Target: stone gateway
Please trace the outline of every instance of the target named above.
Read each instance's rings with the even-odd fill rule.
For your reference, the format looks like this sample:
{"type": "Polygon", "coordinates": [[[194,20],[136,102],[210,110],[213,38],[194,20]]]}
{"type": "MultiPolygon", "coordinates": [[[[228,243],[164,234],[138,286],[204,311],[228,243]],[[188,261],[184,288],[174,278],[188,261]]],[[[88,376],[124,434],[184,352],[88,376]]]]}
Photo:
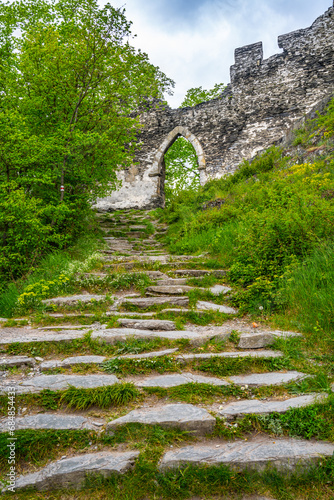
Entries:
{"type": "Polygon", "coordinates": [[[278,37],[278,45],[282,52],[263,60],[262,42],[235,49],[235,63],[230,69],[231,81],[219,98],[191,107],[180,109],[172,109],[158,101],[150,104],[141,112],[140,121],[144,126],[138,138],[140,146],[136,155],[136,164],[129,169],[120,170],[119,177],[123,186],[110,196],[98,201],[97,208],[102,211],[111,211],[124,208],[134,208],[149,209],[164,205],[164,181],[165,175],[164,154],[178,137],[183,136],[192,144],[197,154],[201,183],[233,173],[243,159],[251,159],[260,151],[281,140],[287,132],[323,99],[332,94],[334,87],[334,7],[331,7],[308,28],[295,31],[278,37]]]}

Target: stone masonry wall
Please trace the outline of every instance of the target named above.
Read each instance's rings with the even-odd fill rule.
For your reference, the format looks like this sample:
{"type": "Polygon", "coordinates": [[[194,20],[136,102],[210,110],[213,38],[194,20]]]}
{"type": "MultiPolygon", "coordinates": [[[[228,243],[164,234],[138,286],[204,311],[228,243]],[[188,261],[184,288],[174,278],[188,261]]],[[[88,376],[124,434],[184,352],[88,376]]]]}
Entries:
{"type": "Polygon", "coordinates": [[[121,171],[122,188],[107,198],[99,200],[97,207],[101,210],[114,210],[120,208],[151,208],[164,205],[164,153],[181,134],[193,144],[197,153],[202,185],[210,178],[218,178],[234,172],[242,160],[254,157],[257,153],[282,139],[288,130],[320,101],[334,91],[334,7],[331,7],[308,28],[292,32],[278,37],[278,45],[282,52],[263,60],[262,42],[235,49],[235,64],[230,68],[231,82],[219,98],[193,107],[174,109],[156,103],[141,113],[140,120],[144,126],[138,140],[142,145],[136,156],[136,164],[129,169],[121,171]]]}

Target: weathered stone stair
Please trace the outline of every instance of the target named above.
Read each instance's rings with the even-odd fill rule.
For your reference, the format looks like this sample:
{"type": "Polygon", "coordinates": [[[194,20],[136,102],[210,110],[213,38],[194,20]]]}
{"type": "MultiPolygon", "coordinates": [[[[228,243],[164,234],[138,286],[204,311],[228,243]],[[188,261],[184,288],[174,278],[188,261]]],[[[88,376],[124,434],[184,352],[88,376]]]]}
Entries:
{"type": "MultiPolygon", "coordinates": [[[[81,290],[75,295],[44,300],[45,307],[57,306],[57,312],[45,312],[44,318],[48,325],[0,328],[0,344],[3,350],[0,360],[2,379],[0,391],[3,396],[14,386],[18,396],[37,395],[45,391],[66,391],[69,387],[89,390],[129,383],[140,395],[139,399],[115,412],[115,407],[101,411],[97,409],[93,418],[88,411],[75,411],[62,407],[60,411],[41,410],[35,407],[20,408],[16,421],[16,430],[86,430],[111,435],[122,426],[129,424],[158,425],[165,429],[181,429],[198,440],[191,446],[178,445],[174,450],[166,448],[157,465],[160,472],[189,465],[227,465],[238,470],[253,468],[261,471],[269,464],[279,469],[294,470],[299,463],[308,464],[334,453],[333,443],[270,436],[265,434],[235,441],[213,437],[219,419],[230,421],[252,414],[263,415],[286,412],[290,408],[299,408],[324,400],[328,396],[320,392],[292,397],[286,391],[287,384],[304,380],[310,375],[295,369],[274,369],[258,373],[251,366],[252,361],[280,362],[285,356],[278,350],[263,349],[279,338],[300,335],[295,333],[254,326],[238,316],[238,310],[222,302],[232,290],[223,282],[227,271],[205,269],[205,256],[170,256],[166,253],[154,255],[164,247],[154,238],[158,233],[163,234],[166,228],[158,224],[144,212],[140,214],[125,213],[117,218],[111,214],[97,214],[101,222],[101,228],[106,234],[102,251],[103,269],[83,274],[83,278],[93,277],[101,280],[101,293],[91,294],[81,290]],[[125,270],[145,274],[152,280],[143,296],[138,290],[112,292],[113,304],[105,303],[111,292],[103,289],[103,282],[112,272],[125,270]],[[235,389],[237,396],[222,392],[211,402],[190,405],[169,390],[190,386],[205,391],[208,387],[220,390],[235,389]],[[199,363],[246,360],[249,364],[249,371],[218,375],[202,369],[199,363]],[[71,354],[48,354],[44,357],[29,355],[35,345],[42,346],[55,345],[73,347],[71,354]],[[206,314],[219,315],[220,321],[204,326],[191,323],[189,313],[203,318],[206,314]],[[189,284],[189,278],[201,278],[209,275],[217,282],[208,288],[189,284]],[[193,303],[190,299],[192,293],[211,293],[212,301],[199,299],[193,303]],[[118,372],[117,363],[129,363],[135,374],[118,372]],[[93,303],[106,304],[97,321],[95,311],[88,309],[93,303]],[[82,343],[75,349],[75,342],[91,342],[90,352],[82,352],[82,343]],[[265,400],[257,390],[270,387],[274,390],[265,400]],[[165,373],[155,369],[158,360],[166,362],[165,373]],[[115,363],[115,374],[105,373],[107,363],[115,363]],[[106,349],[115,349],[121,344],[120,354],[107,354],[106,349]],[[19,355],[8,354],[16,347],[20,347],[19,355]],[[86,325],[78,324],[78,319],[86,317],[86,325]],[[145,363],[145,372],[134,371],[145,363]],[[238,335],[234,343],[230,340],[237,329],[238,335]],[[144,347],[141,352],[134,351],[141,343],[144,347]],[[117,322],[116,326],[109,326],[111,320],[117,322]],[[157,231],[151,234],[153,224],[157,231]],[[121,238],[114,236],[119,231],[121,238]],[[131,352],[131,341],[135,346],[131,352]]],[[[115,473],[124,474],[134,467],[140,452],[124,444],[121,449],[103,449],[54,460],[37,471],[28,463],[16,483],[16,490],[33,488],[41,491],[84,486],[87,474],[102,474],[105,478],[115,473]]],[[[0,420],[0,432],[6,432],[8,422],[6,416],[0,420]]],[[[34,325],[35,317],[28,319],[34,325]]]]}

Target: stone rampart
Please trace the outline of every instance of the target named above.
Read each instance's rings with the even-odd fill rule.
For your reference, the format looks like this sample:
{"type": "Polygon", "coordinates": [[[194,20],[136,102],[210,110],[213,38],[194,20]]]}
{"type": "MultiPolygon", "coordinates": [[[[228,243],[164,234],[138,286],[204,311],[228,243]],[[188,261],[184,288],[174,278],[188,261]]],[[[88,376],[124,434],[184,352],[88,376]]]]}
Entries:
{"type": "Polygon", "coordinates": [[[333,92],[334,88],[334,7],[331,7],[308,28],[295,31],[278,37],[278,45],[283,51],[264,60],[262,42],[235,49],[235,64],[230,68],[231,82],[219,98],[191,107],[180,109],[172,109],[161,104],[151,106],[141,113],[140,120],[144,126],[138,140],[141,145],[136,157],[137,164],[126,170],[121,171],[122,188],[109,197],[99,201],[98,206],[99,210],[114,210],[120,208],[151,208],[164,205],[164,153],[181,134],[192,143],[197,153],[202,185],[209,179],[221,177],[233,173],[243,159],[251,159],[260,151],[281,140],[289,130],[320,101],[333,92]]]}

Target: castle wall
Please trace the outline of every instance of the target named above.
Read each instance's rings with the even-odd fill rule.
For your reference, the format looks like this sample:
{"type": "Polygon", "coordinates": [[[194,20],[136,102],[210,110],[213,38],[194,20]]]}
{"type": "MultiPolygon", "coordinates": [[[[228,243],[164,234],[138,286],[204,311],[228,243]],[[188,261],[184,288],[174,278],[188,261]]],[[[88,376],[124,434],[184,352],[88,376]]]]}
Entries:
{"type": "Polygon", "coordinates": [[[140,114],[140,120],[144,127],[138,139],[142,145],[136,156],[137,165],[120,172],[123,183],[121,189],[97,203],[100,210],[112,210],[120,208],[151,208],[163,205],[163,153],[180,134],[197,144],[201,177],[203,185],[208,179],[217,178],[233,173],[243,159],[251,159],[258,152],[281,140],[290,128],[314,107],[322,99],[334,91],[334,7],[331,7],[308,28],[295,31],[278,37],[278,45],[282,52],[263,61],[262,42],[235,49],[235,64],[230,68],[231,82],[219,98],[191,107],[180,109],[171,109],[160,104],[152,106],[140,114]]]}

